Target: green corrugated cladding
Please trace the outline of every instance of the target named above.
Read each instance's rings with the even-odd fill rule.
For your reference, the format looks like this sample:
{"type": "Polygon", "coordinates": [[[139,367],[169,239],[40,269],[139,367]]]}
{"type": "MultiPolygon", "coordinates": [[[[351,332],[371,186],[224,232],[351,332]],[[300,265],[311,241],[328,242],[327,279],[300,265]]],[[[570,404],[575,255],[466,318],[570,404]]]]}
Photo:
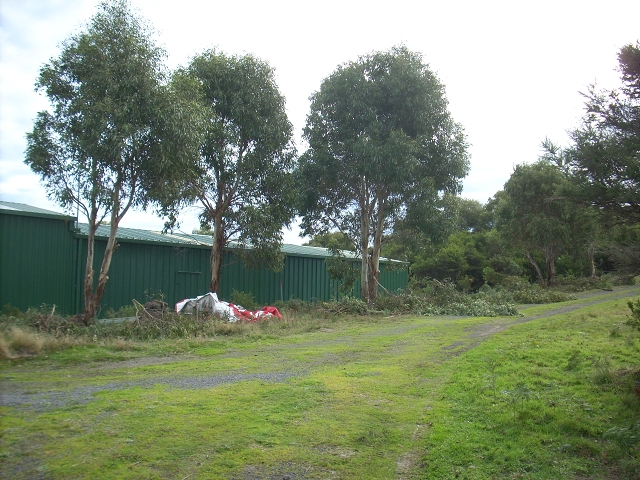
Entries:
{"type": "Polygon", "coordinates": [[[38,307],[44,304],[51,305],[55,304],[58,312],[70,314],[73,310],[71,293],[73,289],[73,245],[71,241],[73,234],[70,230],[73,226],[73,218],[60,215],[46,215],[27,212],[19,212],[3,209],[0,213],[0,306],[9,304],[24,311],[30,307],[38,307]]]}
{"type": "MultiPolygon", "coordinates": [[[[209,291],[210,275],[210,246],[176,247],[121,240],[112,260],[108,283],[101,304],[103,315],[109,308],[116,310],[122,306],[131,304],[133,298],[142,303],[159,293],[171,307],[180,300],[197,296],[209,291]]],[[[320,258],[286,255],[284,269],[278,272],[265,269],[247,269],[232,250],[224,250],[219,298],[230,301],[234,290],[251,293],[258,304],[267,305],[279,300],[299,299],[307,301],[327,301],[338,296],[338,282],[330,279],[326,271],[325,258],[320,258]]],[[[407,288],[407,266],[400,264],[391,269],[385,264],[381,264],[381,284],[391,292],[407,288]]],[[[96,271],[106,247],[106,241],[96,240],[96,271]]],[[[86,240],[82,237],[79,251],[82,259],[86,258],[86,240]]],[[[77,289],[76,299],[77,312],[82,308],[81,289],[77,289]]],[[[357,281],[352,294],[359,297],[360,285],[357,281]]],[[[359,262],[354,262],[354,267],[359,268],[359,262]]]]}
{"type": "MultiPolygon", "coordinates": [[[[125,305],[131,305],[133,299],[144,304],[148,299],[160,296],[172,307],[179,300],[208,292],[210,278],[209,257],[209,248],[194,246],[185,247],[181,246],[155,245],[149,243],[126,241],[120,240],[112,258],[109,273],[109,278],[101,304],[101,315],[109,309],[116,310],[125,305]]],[[[96,239],[94,267],[97,274],[107,244],[103,239],[96,239]]],[[[87,245],[86,238],[77,238],[79,257],[81,261],[83,274],[86,259],[87,245]]],[[[81,282],[80,287],[76,289],[74,303],[76,311],[81,311],[83,304],[81,282]]]]}
{"type": "MultiPolygon", "coordinates": [[[[72,230],[72,218],[58,215],[40,216],[33,214],[4,214],[5,210],[0,210],[0,306],[9,303],[21,309],[42,304],[56,304],[60,312],[73,313],[81,311],[83,307],[82,290],[87,248],[86,236],[72,230]]],[[[101,315],[112,309],[131,304],[133,299],[142,303],[159,293],[171,307],[179,300],[203,294],[209,290],[210,274],[210,246],[174,243],[179,240],[149,232],[128,230],[141,234],[141,239],[119,238],[109,272],[109,280],[101,304],[101,315]],[[164,237],[168,241],[156,241],[164,237]]],[[[327,301],[338,296],[338,282],[330,279],[326,271],[325,258],[313,254],[304,256],[304,248],[289,247],[294,253],[287,253],[283,270],[276,272],[265,269],[247,269],[231,249],[224,251],[220,298],[229,301],[233,290],[252,294],[258,304],[267,305],[279,300],[299,299],[307,301],[319,300],[327,301]]],[[[408,265],[397,262],[381,263],[381,284],[391,292],[406,288],[408,280],[408,265]]],[[[97,238],[94,265],[96,282],[106,243],[105,238],[97,238]]],[[[359,296],[360,285],[359,280],[354,287],[353,296],[359,296]]],[[[353,261],[354,268],[359,268],[359,262],[353,261]]]]}

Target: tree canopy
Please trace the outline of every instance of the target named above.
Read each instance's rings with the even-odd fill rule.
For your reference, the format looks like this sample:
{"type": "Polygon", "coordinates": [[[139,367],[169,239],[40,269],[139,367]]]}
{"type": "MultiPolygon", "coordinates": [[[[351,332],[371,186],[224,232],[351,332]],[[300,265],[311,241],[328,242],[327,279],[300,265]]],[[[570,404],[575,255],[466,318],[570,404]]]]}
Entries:
{"type": "Polygon", "coordinates": [[[577,186],[573,197],[582,202],[595,206],[617,217],[620,221],[631,224],[640,223],[640,43],[627,45],[621,48],[618,58],[622,81],[622,87],[609,91],[598,91],[592,86],[586,95],[586,114],[580,127],[571,132],[573,144],[566,152],[568,161],[577,186]]]}
{"type": "Polygon", "coordinates": [[[288,226],[294,215],[294,190],[291,177],[296,155],[292,140],[292,127],[285,112],[285,100],[278,90],[272,68],[265,62],[251,55],[231,56],[210,49],[195,57],[184,73],[198,83],[201,92],[200,99],[206,112],[207,124],[203,141],[192,170],[197,172],[186,177],[165,204],[167,212],[174,212],[184,204],[197,203],[202,209],[200,218],[203,228],[210,228],[213,235],[210,290],[218,293],[223,249],[232,239],[247,249],[242,250],[245,261],[275,269],[282,265],[282,226],[288,226]]]}
{"type": "Polygon", "coordinates": [[[303,134],[310,147],[301,157],[298,178],[301,189],[302,228],[305,234],[316,235],[335,229],[350,237],[362,257],[361,272],[362,298],[368,300],[375,299],[378,287],[380,251],[384,234],[390,233],[398,221],[417,226],[440,213],[444,193],[459,193],[460,181],[468,171],[467,143],[461,126],[454,122],[448,110],[444,87],[418,54],[403,47],[395,47],[388,51],[373,53],[341,66],[321,83],[320,90],[312,95],[310,111],[303,134]]]}
{"type": "Polygon", "coordinates": [[[89,243],[84,290],[85,309],[83,321],[88,322],[96,313],[106,286],[112,254],[117,245],[115,238],[119,223],[130,208],[146,209],[153,198],[154,194],[175,171],[182,169],[176,163],[195,155],[199,141],[199,111],[184,92],[192,87],[181,80],[169,81],[162,63],[165,53],[154,44],[151,31],[142,19],[133,14],[126,0],[112,0],[100,4],[98,13],[92,18],[86,30],[64,41],[60,55],[41,68],[35,87],[45,91],[54,111],[40,111],[29,134],[25,161],[41,178],[49,195],[68,211],[77,207],[87,218],[89,225],[89,243]],[[94,237],[99,224],[109,217],[110,232],[95,291],[93,276],[94,237]],[[193,125],[192,129],[183,129],[184,124],[193,125]]]}

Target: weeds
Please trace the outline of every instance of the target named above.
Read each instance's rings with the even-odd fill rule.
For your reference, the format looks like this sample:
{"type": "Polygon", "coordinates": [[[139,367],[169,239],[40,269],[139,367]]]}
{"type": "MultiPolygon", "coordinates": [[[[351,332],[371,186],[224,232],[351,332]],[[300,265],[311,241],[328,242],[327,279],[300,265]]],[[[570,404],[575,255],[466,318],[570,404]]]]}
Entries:
{"type": "Polygon", "coordinates": [[[580,366],[582,362],[582,356],[580,351],[578,350],[574,350],[571,354],[567,361],[567,364],[565,368],[566,371],[573,371],[577,370],[580,366]]]}
{"type": "Polygon", "coordinates": [[[613,427],[606,431],[603,436],[606,439],[612,439],[624,447],[630,452],[634,446],[640,443],[640,420],[635,423],[635,424],[628,427],[613,427]]]}
{"type": "Polygon", "coordinates": [[[616,380],[615,375],[612,369],[610,358],[598,356],[592,359],[592,365],[594,369],[592,377],[593,383],[602,387],[610,387],[616,384],[616,380]]]}
{"type": "Polygon", "coordinates": [[[231,295],[231,300],[233,304],[242,306],[244,308],[251,311],[256,310],[261,306],[256,303],[254,295],[250,293],[238,291],[234,289],[231,295]]]}
{"type": "Polygon", "coordinates": [[[538,304],[555,303],[575,299],[575,297],[561,291],[542,287],[536,284],[531,284],[525,281],[515,280],[510,284],[493,287],[484,284],[475,295],[476,297],[492,303],[500,304],[538,304]]]}
{"type": "Polygon", "coordinates": [[[486,358],[485,361],[490,373],[487,377],[488,382],[485,386],[486,389],[490,389],[492,391],[494,400],[497,399],[497,388],[496,384],[497,376],[496,370],[498,366],[498,362],[491,358],[486,358]]]}
{"type": "Polygon", "coordinates": [[[639,331],[640,331],[640,298],[636,302],[628,301],[627,305],[631,311],[631,315],[627,319],[626,324],[631,327],[639,331]]]}
{"type": "Polygon", "coordinates": [[[524,402],[531,397],[531,392],[529,388],[524,382],[519,382],[513,390],[506,390],[501,393],[506,397],[508,403],[512,406],[513,410],[513,421],[516,421],[517,408],[520,406],[520,411],[523,412],[524,410],[524,402]]]}
{"type": "MultiPolygon", "coordinates": [[[[638,418],[640,403],[633,389],[640,388],[640,348],[608,333],[611,323],[620,322],[623,332],[633,331],[621,323],[627,312],[623,301],[515,324],[511,319],[432,319],[407,315],[393,318],[333,314],[319,301],[299,310],[283,309],[283,320],[256,324],[228,323],[208,316],[185,318],[168,313],[159,319],[142,318],[135,322],[101,322],[78,330],[75,337],[57,336],[30,330],[46,341],[72,338],[87,344],[36,361],[14,360],[2,363],[3,385],[27,392],[29,401],[44,392],[46,411],[10,406],[4,407],[3,468],[27,478],[75,478],[455,478],[638,478],[638,418]],[[513,325],[454,356],[443,355],[443,345],[477,340],[468,337],[476,327],[508,324],[513,325]],[[123,335],[144,328],[145,334],[174,335],[168,326],[172,322],[184,329],[207,329],[206,335],[142,343],[123,335]],[[74,403],[74,394],[89,386],[106,387],[86,402],[74,403]],[[293,373],[286,381],[258,380],[284,372],[293,373]],[[593,379],[603,371],[611,381],[604,389],[593,379]],[[140,356],[140,362],[92,363],[97,360],[127,360],[140,356]],[[216,376],[229,381],[214,386],[202,381],[216,376]],[[122,352],[142,350],[136,354],[105,352],[105,348],[122,352]],[[55,403],[69,396],[64,407],[55,403]],[[163,382],[176,378],[176,385],[163,382]]],[[[10,328],[0,322],[1,337],[8,343],[10,328]]]]}
{"type": "Polygon", "coordinates": [[[34,333],[23,330],[17,327],[12,327],[9,333],[9,347],[15,352],[20,355],[37,355],[41,351],[44,344],[44,340],[36,334],[34,333]]]}

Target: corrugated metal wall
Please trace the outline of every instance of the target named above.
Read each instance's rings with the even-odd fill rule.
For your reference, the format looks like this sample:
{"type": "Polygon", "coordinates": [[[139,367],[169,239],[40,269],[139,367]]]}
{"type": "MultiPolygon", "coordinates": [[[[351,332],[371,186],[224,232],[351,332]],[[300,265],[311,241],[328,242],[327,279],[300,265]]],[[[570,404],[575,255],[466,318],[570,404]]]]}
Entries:
{"type": "MultiPolygon", "coordinates": [[[[185,247],[177,245],[155,244],[131,241],[118,241],[119,245],[113,255],[109,273],[109,280],[101,304],[102,315],[110,308],[116,310],[125,305],[131,305],[133,299],[143,303],[152,298],[162,297],[171,307],[179,300],[208,292],[210,278],[209,259],[209,249],[205,247],[185,247]]],[[[74,300],[76,311],[80,311],[83,305],[82,280],[86,260],[87,244],[86,238],[77,238],[78,250],[81,270],[74,300]]],[[[107,242],[99,238],[96,242],[94,264],[95,275],[93,280],[97,282],[98,273],[107,242]]]]}
{"type": "MultiPolygon", "coordinates": [[[[69,221],[17,215],[4,215],[0,213],[0,306],[9,303],[21,309],[46,303],[56,304],[63,313],[76,313],[83,309],[83,283],[87,246],[86,238],[71,231],[69,221]]],[[[109,279],[101,305],[101,316],[109,309],[118,310],[121,306],[131,305],[133,298],[142,303],[159,293],[171,307],[178,301],[208,292],[210,280],[210,247],[134,240],[119,240],[119,246],[114,253],[109,273],[109,279]]],[[[307,301],[319,300],[327,301],[338,296],[338,282],[331,280],[326,271],[325,258],[287,255],[283,271],[274,272],[264,268],[255,270],[246,268],[232,250],[226,250],[223,256],[220,298],[230,301],[233,290],[252,294],[258,304],[267,305],[279,300],[299,299],[307,301]]],[[[406,288],[408,279],[408,265],[389,269],[387,265],[381,263],[381,282],[390,292],[406,288]]],[[[99,238],[96,242],[94,265],[96,283],[106,241],[99,238]]],[[[352,294],[359,296],[360,287],[357,281],[352,294]]],[[[359,268],[359,262],[354,262],[355,268],[359,268]]]]}
{"type": "Polygon", "coordinates": [[[71,228],[74,224],[68,219],[9,213],[2,213],[0,217],[0,307],[9,304],[22,310],[46,304],[50,305],[55,304],[61,313],[70,313],[73,309],[71,293],[73,288],[74,271],[72,235],[71,228]]]}

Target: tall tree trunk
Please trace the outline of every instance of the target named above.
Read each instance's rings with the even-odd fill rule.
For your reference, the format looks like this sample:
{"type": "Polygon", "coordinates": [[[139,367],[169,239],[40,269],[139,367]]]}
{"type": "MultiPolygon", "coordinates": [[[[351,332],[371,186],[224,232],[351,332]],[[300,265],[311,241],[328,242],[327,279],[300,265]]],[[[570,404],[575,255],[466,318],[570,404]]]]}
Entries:
{"type": "Polygon", "coordinates": [[[540,284],[542,285],[546,284],[540,268],[536,261],[535,261],[528,251],[525,252],[527,258],[534,268],[535,270],[540,284]]]}
{"type": "Polygon", "coordinates": [[[369,243],[370,221],[369,208],[369,194],[365,176],[361,177],[360,191],[359,193],[361,232],[360,242],[361,256],[361,296],[363,301],[369,302],[369,251],[368,247],[369,243]]]}
{"type": "MultiPolygon", "coordinates": [[[[114,209],[112,212],[109,237],[107,243],[98,279],[98,283],[95,295],[95,304],[97,308],[100,303],[105,291],[107,282],[109,278],[108,275],[113,254],[118,246],[116,236],[119,223],[119,219],[117,213],[119,211],[114,209]]],[[[119,205],[117,201],[115,206],[119,209],[119,205]]]]}
{"type": "Polygon", "coordinates": [[[372,252],[369,258],[369,277],[368,281],[369,293],[369,303],[373,302],[377,299],[378,289],[380,274],[379,265],[380,253],[380,249],[375,247],[372,248],[372,252]]]}
{"type": "Polygon", "coordinates": [[[554,286],[556,283],[556,273],[555,262],[553,257],[552,257],[546,261],[547,265],[547,286],[554,286]]]}
{"type": "Polygon", "coordinates": [[[114,203],[110,219],[110,231],[98,278],[98,283],[95,292],[93,290],[93,278],[94,274],[93,265],[95,249],[95,233],[98,227],[97,222],[97,211],[93,213],[89,231],[88,242],[87,264],[86,268],[84,289],[85,309],[83,319],[85,326],[89,324],[90,320],[96,316],[109,279],[108,274],[113,254],[118,246],[116,238],[119,222],[124,212],[119,212],[120,208],[120,203],[117,198],[114,203]]]}
{"type": "Polygon", "coordinates": [[[210,291],[219,294],[222,259],[222,255],[224,246],[224,235],[222,214],[217,212],[214,218],[214,227],[212,247],[210,260],[211,270],[211,274],[210,291]]]}
{"type": "Polygon", "coordinates": [[[369,218],[365,209],[361,209],[361,233],[360,246],[362,254],[361,257],[361,292],[362,300],[369,302],[369,253],[368,249],[369,227],[369,218]]]}
{"type": "Polygon", "coordinates": [[[373,246],[371,254],[369,257],[369,302],[374,302],[377,298],[380,275],[379,265],[381,249],[383,226],[384,228],[384,202],[382,199],[378,198],[378,208],[374,234],[373,237],[373,246]]]}
{"type": "Polygon", "coordinates": [[[590,276],[591,278],[595,278],[596,274],[596,270],[594,256],[594,249],[595,251],[593,244],[591,244],[587,246],[587,254],[590,266],[590,276]]]}
{"type": "Polygon", "coordinates": [[[93,293],[93,283],[94,273],[93,266],[95,250],[95,233],[97,229],[97,208],[94,206],[91,211],[89,221],[89,227],[87,243],[87,253],[85,269],[84,284],[84,306],[83,321],[85,325],[88,325],[90,321],[95,315],[97,311],[97,307],[93,293]]]}
{"type": "Polygon", "coordinates": [[[88,244],[88,251],[84,291],[85,302],[84,323],[88,325],[89,321],[97,315],[98,309],[109,279],[108,274],[113,254],[118,246],[116,238],[119,223],[132,204],[135,197],[136,189],[137,177],[133,176],[130,181],[131,183],[131,189],[126,200],[123,209],[120,196],[122,183],[120,178],[117,180],[112,195],[112,207],[110,221],[110,231],[98,278],[98,283],[95,294],[93,291],[93,264],[95,248],[95,233],[98,227],[97,216],[99,212],[94,200],[91,211],[88,244]]]}
{"type": "Polygon", "coordinates": [[[555,254],[555,249],[553,245],[549,246],[549,245],[545,247],[545,260],[547,271],[546,287],[552,286],[556,284],[555,254]]]}

